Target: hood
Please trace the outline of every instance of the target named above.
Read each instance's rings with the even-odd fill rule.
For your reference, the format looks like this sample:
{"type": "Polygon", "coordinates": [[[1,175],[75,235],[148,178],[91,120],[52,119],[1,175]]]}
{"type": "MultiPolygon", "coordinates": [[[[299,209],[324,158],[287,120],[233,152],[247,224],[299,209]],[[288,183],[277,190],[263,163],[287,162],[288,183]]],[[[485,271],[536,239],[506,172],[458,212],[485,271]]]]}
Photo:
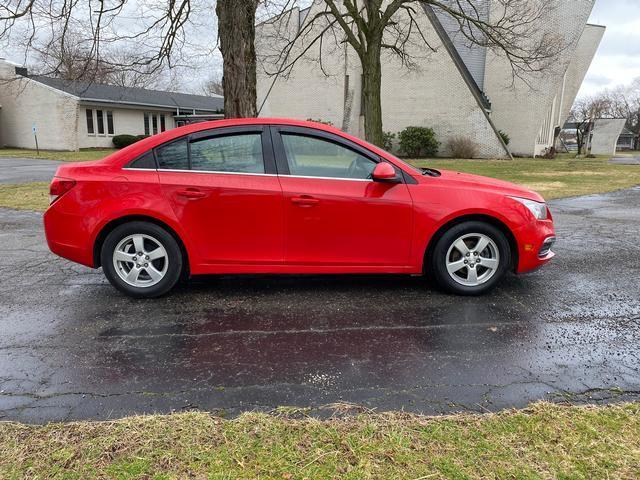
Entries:
{"type": "Polygon", "coordinates": [[[479,190],[491,192],[499,194],[515,196],[540,202],[544,202],[543,197],[536,192],[525,187],[509,182],[483,176],[446,170],[439,170],[441,174],[440,180],[451,184],[452,187],[457,187],[472,190],[479,190]]]}

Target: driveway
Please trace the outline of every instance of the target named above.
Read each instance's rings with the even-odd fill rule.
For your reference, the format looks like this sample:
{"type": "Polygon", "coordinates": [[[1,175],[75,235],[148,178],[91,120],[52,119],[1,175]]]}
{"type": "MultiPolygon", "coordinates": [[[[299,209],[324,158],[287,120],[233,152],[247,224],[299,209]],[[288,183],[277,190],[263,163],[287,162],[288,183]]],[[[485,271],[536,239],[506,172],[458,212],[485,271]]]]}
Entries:
{"type": "Polygon", "coordinates": [[[58,166],[64,162],[51,160],[13,157],[0,157],[0,183],[22,183],[40,181],[50,181],[54,175],[58,166]]]}
{"type": "Polygon", "coordinates": [[[115,292],[99,273],[52,256],[45,247],[40,214],[0,210],[0,418],[35,422],[57,420],[113,418],[133,414],[201,409],[233,415],[246,410],[269,410],[278,406],[312,406],[320,416],[326,404],[349,402],[380,410],[405,410],[433,414],[464,410],[483,412],[523,406],[534,400],[601,402],[640,399],[640,189],[557,201],[551,205],[558,227],[557,259],[548,267],[527,276],[512,277],[488,297],[459,299],[428,288],[422,279],[409,277],[229,276],[196,281],[159,300],[134,301],[115,292]]]}
{"type": "Polygon", "coordinates": [[[610,163],[612,163],[620,165],[640,165],[640,156],[632,157],[634,156],[624,156],[620,157],[616,157],[610,160],[610,163]]]}

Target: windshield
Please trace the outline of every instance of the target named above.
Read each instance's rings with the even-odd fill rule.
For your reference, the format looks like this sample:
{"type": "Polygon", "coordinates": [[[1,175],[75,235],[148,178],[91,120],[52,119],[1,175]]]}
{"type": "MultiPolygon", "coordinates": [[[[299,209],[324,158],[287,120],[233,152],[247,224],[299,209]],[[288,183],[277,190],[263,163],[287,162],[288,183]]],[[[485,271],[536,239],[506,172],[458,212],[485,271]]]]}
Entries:
{"type": "Polygon", "coordinates": [[[392,154],[388,152],[386,152],[388,156],[392,157],[394,161],[395,160],[402,164],[408,167],[412,170],[420,174],[424,174],[424,169],[416,167],[409,163],[405,161],[400,159],[392,154]]]}

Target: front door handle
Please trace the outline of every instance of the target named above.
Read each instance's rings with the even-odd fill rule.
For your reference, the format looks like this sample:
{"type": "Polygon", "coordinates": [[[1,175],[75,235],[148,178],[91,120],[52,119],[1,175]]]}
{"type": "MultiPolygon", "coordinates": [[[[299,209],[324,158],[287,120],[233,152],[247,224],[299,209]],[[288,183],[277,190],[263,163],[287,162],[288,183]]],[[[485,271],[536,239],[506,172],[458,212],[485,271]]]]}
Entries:
{"type": "Polygon", "coordinates": [[[302,207],[312,207],[318,204],[319,200],[311,196],[307,195],[304,195],[300,196],[292,197],[291,200],[295,205],[302,207]]]}
{"type": "Polygon", "coordinates": [[[197,199],[204,198],[207,194],[197,189],[184,189],[186,190],[181,190],[177,192],[177,195],[189,199],[197,199]]]}

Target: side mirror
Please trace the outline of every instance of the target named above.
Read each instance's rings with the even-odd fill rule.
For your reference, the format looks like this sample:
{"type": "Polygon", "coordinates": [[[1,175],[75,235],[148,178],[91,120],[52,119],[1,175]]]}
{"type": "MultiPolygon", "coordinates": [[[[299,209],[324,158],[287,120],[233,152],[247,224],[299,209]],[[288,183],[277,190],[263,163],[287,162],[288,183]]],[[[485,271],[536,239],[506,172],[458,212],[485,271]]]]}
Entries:
{"type": "Polygon", "coordinates": [[[378,163],[374,169],[372,175],[372,179],[378,182],[399,183],[400,181],[393,166],[387,162],[381,161],[383,162],[378,163]]]}

